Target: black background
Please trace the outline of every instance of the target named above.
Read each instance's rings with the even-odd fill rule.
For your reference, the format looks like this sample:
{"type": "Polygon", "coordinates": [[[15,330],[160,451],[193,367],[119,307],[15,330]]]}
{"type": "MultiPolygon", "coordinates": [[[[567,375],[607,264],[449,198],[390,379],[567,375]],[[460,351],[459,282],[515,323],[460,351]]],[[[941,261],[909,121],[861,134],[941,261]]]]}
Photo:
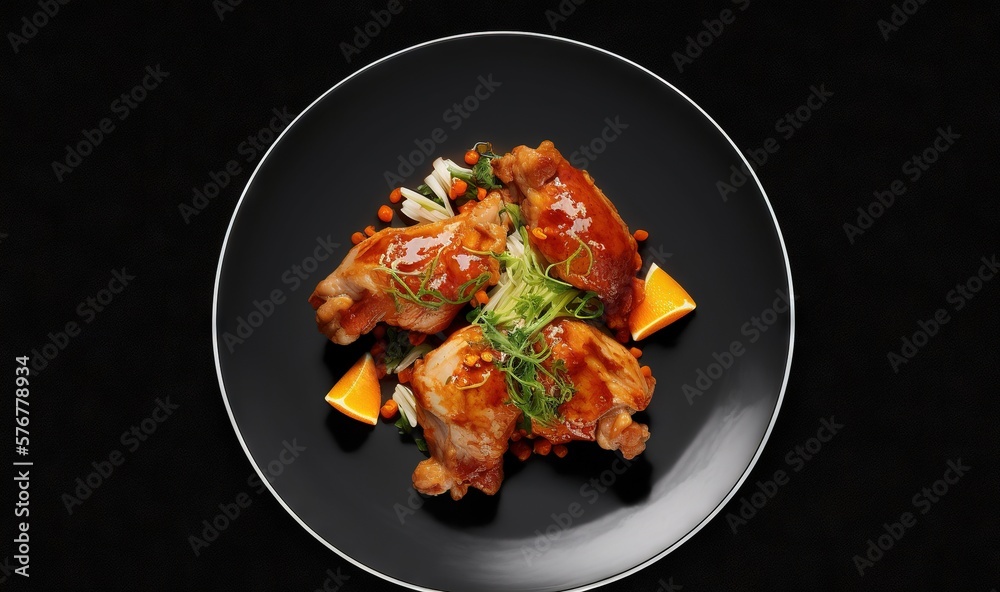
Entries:
{"type": "MultiPolygon", "coordinates": [[[[694,99],[744,150],[760,148],[769,136],[781,144],[759,171],[786,240],[798,295],[794,362],[783,406],[770,440],[747,482],[718,517],[672,555],[606,589],[653,592],[671,582],[685,590],[804,589],[982,590],[1000,587],[996,462],[997,282],[989,282],[959,311],[947,299],[950,289],[972,277],[997,250],[998,209],[993,175],[998,146],[998,6],[963,9],[929,1],[884,40],[877,22],[893,13],[892,2],[793,3],[751,1],[744,11],[728,1],[687,7],[589,1],[555,24],[555,34],[598,45],[648,67],[694,99]],[[735,533],[726,518],[772,474],[832,416],[845,427],[735,533]],[[917,522],[861,577],[852,559],[909,510],[917,522]],[[843,227],[898,178],[908,189],[851,245],[843,227]],[[942,307],[951,319],[896,373],[886,357],[942,307]],[[834,96],[787,140],[773,126],[822,83],[834,96]],[[949,126],[961,137],[915,182],[900,167],[949,126]],[[737,18],[681,72],[673,57],[727,7],[737,18]],[[912,497],[943,476],[949,459],[972,468],[924,515],[912,497]]],[[[9,374],[0,425],[11,434],[14,357],[42,347],[71,320],[83,328],[32,382],[31,577],[34,589],[141,589],[312,590],[323,587],[329,569],[349,576],[342,590],[387,590],[393,587],[347,563],[304,532],[268,493],[256,494],[245,482],[252,472],[220,398],[210,342],[212,289],[222,238],[249,172],[247,168],[187,224],[177,208],[237,154],[237,145],[269,122],[274,107],[296,113],[357,68],[415,43],[465,31],[507,29],[554,33],[545,10],[559,11],[558,2],[514,3],[411,2],[348,64],[341,49],[384,3],[283,5],[244,1],[221,19],[210,1],[163,3],[68,3],[16,52],[4,45],[0,210],[3,366],[9,374]],[[120,445],[119,437],[167,396],[180,408],[70,515],[60,497],[120,445]],[[197,558],[187,539],[243,490],[253,503],[197,558]],[[74,171],[57,180],[51,165],[105,117],[115,118],[116,128],[74,171]],[[108,105],[158,63],[170,75],[122,122],[108,105]],[[89,323],[82,323],[76,307],[103,288],[122,266],[136,279],[89,323]]],[[[32,1],[4,4],[2,31],[17,31],[40,8],[32,1]]],[[[4,569],[1,587],[21,590],[30,582],[4,569]]],[[[0,559],[14,555],[11,528],[5,526],[0,559]]],[[[12,508],[14,488],[3,487],[2,507],[12,508]]],[[[2,457],[9,464],[13,447],[5,434],[2,457]]]]}

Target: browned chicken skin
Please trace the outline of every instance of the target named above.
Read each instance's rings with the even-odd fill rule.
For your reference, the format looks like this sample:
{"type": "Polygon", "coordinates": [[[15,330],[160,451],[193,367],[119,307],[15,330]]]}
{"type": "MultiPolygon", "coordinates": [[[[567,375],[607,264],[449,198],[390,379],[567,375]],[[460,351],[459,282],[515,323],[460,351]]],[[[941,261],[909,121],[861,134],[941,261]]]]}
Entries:
{"type": "Polygon", "coordinates": [[[419,463],[413,474],[413,486],[423,494],[438,495],[448,491],[454,499],[462,499],[471,485],[492,496],[498,490],[503,479],[503,457],[520,411],[509,403],[504,375],[492,364],[482,361],[482,352],[498,353],[490,349],[478,327],[469,326],[454,333],[438,348],[416,362],[412,380],[418,422],[423,428],[431,457],[419,463]],[[475,363],[468,364],[467,356],[475,363]]]}
{"type": "MultiPolygon", "coordinates": [[[[469,326],[456,332],[422,360],[416,362],[412,380],[418,422],[423,428],[431,457],[419,463],[413,474],[413,486],[423,494],[439,495],[449,491],[453,499],[461,499],[472,486],[490,495],[497,492],[503,480],[503,457],[521,413],[509,400],[505,378],[492,362],[482,361],[482,353],[489,352],[496,360],[501,354],[490,348],[479,327],[469,326]]],[[[549,324],[542,332],[553,353],[545,364],[550,371],[556,360],[562,360],[576,391],[572,398],[559,407],[560,420],[548,426],[533,422],[532,433],[558,444],[574,440],[595,441],[604,449],[621,451],[625,458],[631,459],[642,452],[649,437],[648,427],[632,420],[632,413],[646,408],[652,395],[655,380],[642,375],[637,361],[623,346],[594,327],[579,321],[564,319],[549,324]]]]}
{"type": "Polygon", "coordinates": [[[636,359],[622,345],[587,323],[562,318],[550,324],[541,332],[553,353],[544,363],[549,369],[558,359],[564,362],[568,376],[576,390],[573,396],[558,408],[561,421],[547,426],[533,421],[532,432],[557,444],[574,440],[595,441],[603,448],[610,450],[620,450],[625,458],[631,459],[642,452],[649,437],[648,427],[632,420],[632,413],[646,409],[651,399],[656,379],[643,375],[636,359]]]}
{"type": "MultiPolygon", "coordinates": [[[[443,221],[401,228],[386,228],[352,248],[339,267],[316,287],[309,300],[316,311],[316,321],[321,331],[337,344],[349,344],[381,322],[422,333],[435,333],[446,328],[461,308],[477,291],[475,279],[489,277],[480,287],[495,285],[499,278],[499,264],[495,257],[473,253],[489,251],[499,253],[504,250],[506,230],[500,223],[499,212],[503,204],[499,193],[494,193],[461,214],[443,221]],[[423,283],[449,301],[436,308],[422,305],[392,293],[405,291],[399,280],[416,294],[423,283]],[[384,270],[390,267],[397,270],[399,281],[384,270]]],[[[432,301],[436,296],[423,296],[422,301],[432,301]]]]}
{"type": "Polygon", "coordinates": [[[529,238],[550,263],[569,262],[553,268],[553,275],[581,289],[597,292],[605,307],[605,322],[622,342],[628,339],[628,314],[643,296],[642,281],[634,277],[642,265],[636,242],[614,206],[597,186],[587,172],[573,167],[549,141],[543,141],[536,150],[522,145],[493,161],[494,172],[503,182],[516,189],[522,196],[521,209],[529,228],[529,238]],[[534,233],[537,228],[544,238],[534,233]]]}

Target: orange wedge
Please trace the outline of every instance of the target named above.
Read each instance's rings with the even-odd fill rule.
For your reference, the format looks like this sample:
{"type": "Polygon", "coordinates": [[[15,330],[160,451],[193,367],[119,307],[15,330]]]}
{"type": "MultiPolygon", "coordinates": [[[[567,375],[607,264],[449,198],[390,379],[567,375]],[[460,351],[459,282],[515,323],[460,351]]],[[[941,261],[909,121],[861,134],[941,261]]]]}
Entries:
{"type": "Polygon", "coordinates": [[[630,312],[629,327],[633,339],[637,341],[646,337],[681,318],[696,308],[696,304],[687,292],[669,275],[653,262],[645,279],[645,296],[641,303],[630,312]]]}
{"type": "Polygon", "coordinates": [[[361,357],[333,387],[326,396],[325,400],[336,409],[351,418],[371,425],[376,425],[381,405],[381,392],[375,366],[374,360],[370,352],[361,357]]]}

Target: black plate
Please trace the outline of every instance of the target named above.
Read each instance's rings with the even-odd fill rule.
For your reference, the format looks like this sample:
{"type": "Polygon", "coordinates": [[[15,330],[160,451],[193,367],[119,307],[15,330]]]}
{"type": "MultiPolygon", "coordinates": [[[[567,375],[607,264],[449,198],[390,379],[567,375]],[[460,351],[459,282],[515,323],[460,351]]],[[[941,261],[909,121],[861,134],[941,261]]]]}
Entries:
{"type": "Polygon", "coordinates": [[[559,590],[584,588],[624,576],[668,553],[705,524],[733,494],[756,460],[777,414],[791,360],[793,316],[778,295],[792,292],[788,262],[773,213],[755,177],[724,203],[716,184],[746,162],[729,139],[706,114],[668,83],[629,61],[584,44],[539,35],[495,33],[461,36],[420,45],[369,65],[327,92],[292,123],[261,161],[238,205],[223,248],[215,294],[215,347],[222,393],[242,445],[276,497],[310,533],[358,566],[412,588],[444,590],[559,590]],[[458,503],[446,497],[422,500],[409,485],[412,469],[424,456],[386,424],[371,428],[341,417],[322,400],[327,390],[372,343],[368,337],[347,348],[328,343],[316,329],[307,296],[350,250],[350,234],[373,222],[394,181],[385,178],[405,160],[423,161],[412,175],[403,167],[407,187],[416,187],[439,154],[457,160],[477,140],[491,140],[499,151],[551,139],[573,163],[588,169],[631,226],[651,232],[641,255],[667,269],[698,301],[698,311],[641,344],[659,382],[646,416],[652,433],[646,453],[629,465],[593,444],[572,444],[569,456],[508,463],[505,484],[494,498],[474,492],[458,503]],[[413,153],[423,145],[433,150],[426,160],[413,153]],[[287,441],[306,450],[282,454],[287,441]],[[704,392],[685,394],[684,383],[704,392]],[[736,341],[740,355],[725,354],[736,341]]]}

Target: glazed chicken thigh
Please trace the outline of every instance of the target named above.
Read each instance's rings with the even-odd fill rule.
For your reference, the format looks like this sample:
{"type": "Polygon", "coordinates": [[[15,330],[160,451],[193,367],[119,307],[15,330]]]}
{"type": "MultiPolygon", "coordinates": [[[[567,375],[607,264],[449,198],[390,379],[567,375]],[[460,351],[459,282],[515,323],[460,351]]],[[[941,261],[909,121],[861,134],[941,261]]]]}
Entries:
{"type": "Polygon", "coordinates": [[[550,263],[564,263],[553,267],[552,274],[580,289],[595,291],[605,306],[605,321],[621,341],[627,340],[628,313],[642,298],[642,281],[635,277],[642,264],[636,242],[615,207],[597,186],[587,172],[573,167],[549,141],[543,141],[536,150],[524,145],[493,161],[494,172],[501,180],[520,194],[522,212],[529,228],[529,238],[550,263]]]}
{"type": "MultiPolygon", "coordinates": [[[[483,361],[484,351],[495,357],[502,355],[491,349],[478,326],[469,326],[458,331],[423,359],[416,362],[412,380],[418,422],[423,428],[431,457],[419,463],[413,474],[413,486],[423,494],[438,495],[449,491],[453,499],[461,499],[472,486],[492,496],[503,481],[503,455],[507,451],[510,438],[522,414],[510,401],[504,375],[493,363],[483,361]]],[[[531,433],[557,444],[573,441],[595,441],[604,449],[621,451],[625,458],[631,459],[642,452],[649,437],[648,427],[632,420],[632,413],[647,408],[656,381],[643,375],[635,358],[620,344],[591,325],[579,321],[564,319],[549,324],[542,332],[553,353],[544,364],[550,371],[559,360],[576,389],[572,397],[559,407],[559,418],[548,425],[533,420],[531,433]]]]}
{"type": "Polygon", "coordinates": [[[521,411],[509,403],[505,377],[493,364],[482,360],[484,351],[496,355],[487,344],[480,327],[470,326],[456,332],[439,347],[415,363],[412,384],[417,404],[416,411],[418,422],[423,428],[431,457],[419,463],[413,474],[413,486],[423,494],[438,495],[450,490],[451,497],[457,500],[463,497],[471,486],[491,495],[499,489],[503,478],[503,456],[521,411]]]}
{"type": "Polygon", "coordinates": [[[472,299],[477,290],[495,284],[499,278],[499,264],[496,258],[475,252],[503,252],[507,230],[500,222],[501,196],[496,192],[461,214],[446,220],[402,228],[385,228],[354,247],[335,271],[317,285],[309,300],[315,310],[318,328],[337,344],[349,344],[381,322],[422,333],[435,333],[445,329],[465,303],[472,299]]]}
{"type": "Polygon", "coordinates": [[[541,331],[553,354],[544,363],[550,368],[560,360],[576,390],[572,397],[558,408],[560,420],[549,425],[533,421],[532,432],[556,444],[577,440],[595,441],[604,449],[621,451],[625,458],[631,459],[642,452],[649,437],[648,427],[632,420],[632,413],[646,409],[651,399],[656,379],[643,375],[636,359],[622,345],[587,323],[562,318],[548,325],[541,331]]]}

